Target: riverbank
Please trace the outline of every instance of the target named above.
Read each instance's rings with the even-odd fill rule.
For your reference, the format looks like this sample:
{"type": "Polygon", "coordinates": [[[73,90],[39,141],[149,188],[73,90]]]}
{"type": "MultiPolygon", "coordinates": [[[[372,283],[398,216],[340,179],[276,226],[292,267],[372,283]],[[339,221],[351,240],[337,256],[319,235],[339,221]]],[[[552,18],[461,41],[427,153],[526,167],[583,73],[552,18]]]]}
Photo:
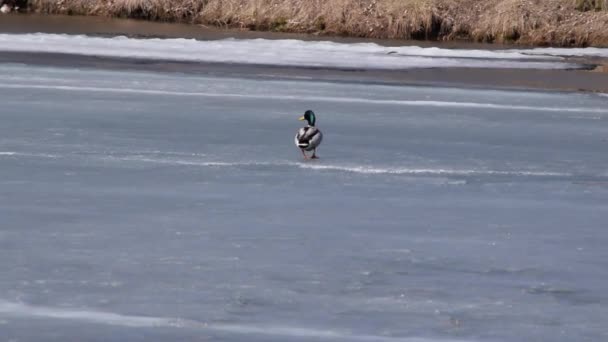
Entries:
{"type": "Polygon", "coordinates": [[[87,15],[144,19],[154,21],[191,23],[224,28],[236,28],[253,31],[269,31],[389,39],[449,41],[463,41],[541,46],[608,46],[608,7],[605,0],[562,0],[544,1],[522,0],[285,0],[186,0],[164,1],[122,0],[111,1],[57,0],[34,0],[26,2],[29,12],[53,14],[87,15]]]}

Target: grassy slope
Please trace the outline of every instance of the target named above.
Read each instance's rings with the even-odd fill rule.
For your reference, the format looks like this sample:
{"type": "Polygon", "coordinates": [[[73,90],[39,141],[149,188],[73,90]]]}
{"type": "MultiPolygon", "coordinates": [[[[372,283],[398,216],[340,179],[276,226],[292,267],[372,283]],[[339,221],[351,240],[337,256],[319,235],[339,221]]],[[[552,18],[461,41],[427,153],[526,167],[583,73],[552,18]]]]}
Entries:
{"type": "Polygon", "coordinates": [[[293,32],[298,32],[380,38],[453,40],[460,39],[487,42],[564,46],[608,46],[608,11],[595,9],[608,9],[608,0],[30,0],[29,5],[32,10],[44,13],[63,13],[140,18],[154,20],[187,22],[226,27],[293,32]],[[576,9],[592,9],[584,12],[576,9]]]}

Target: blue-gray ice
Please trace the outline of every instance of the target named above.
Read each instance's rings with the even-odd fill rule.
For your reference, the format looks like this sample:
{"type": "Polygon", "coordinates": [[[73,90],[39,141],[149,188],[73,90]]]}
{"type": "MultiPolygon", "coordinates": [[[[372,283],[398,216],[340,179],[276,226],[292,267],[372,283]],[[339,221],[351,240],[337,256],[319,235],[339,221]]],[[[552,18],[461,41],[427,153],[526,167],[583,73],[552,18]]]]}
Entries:
{"type": "Polygon", "coordinates": [[[264,80],[137,72],[64,69],[4,65],[0,67],[0,340],[5,341],[586,341],[608,341],[608,98],[588,94],[525,92],[314,82],[310,80],[264,80]],[[316,162],[303,162],[292,138],[301,123],[297,118],[307,109],[314,109],[325,137],[316,162]]]}

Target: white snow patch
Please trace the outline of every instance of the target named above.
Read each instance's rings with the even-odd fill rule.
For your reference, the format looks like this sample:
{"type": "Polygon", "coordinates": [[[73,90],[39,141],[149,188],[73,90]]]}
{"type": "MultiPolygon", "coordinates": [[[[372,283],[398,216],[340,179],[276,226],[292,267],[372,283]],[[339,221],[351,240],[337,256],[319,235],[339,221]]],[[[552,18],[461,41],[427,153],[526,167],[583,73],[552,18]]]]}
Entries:
{"type": "Polygon", "coordinates": [[[49,158],[57,158],[57,155],[40,153],[29,153],[17,152],[7,151],[5,152],[0,152],[0,156],[17,156],[28,157],[49,158]]]}
{"type": "Polygon", "coordinates": [[[77,35],[37,33],[33,34],[0,34],[0,51],[62,53],[95,56],[155,59],[164,60],[250,64],[332,68],[383,69],[402,69],[443,67],[560,69],[581,67],[577,64],[564,62],[561,56],[580,55],[608,55],[608,49],[575,49],[483,50],[449,49],[433,47],[426,48],[414,46],[387,47],[372,43],[358,43],[350,44],[325,41],[318,41],[251,39],[196,40],[192,39],[138,39],[121,36],[112,38],[77,35]]]}
{"type": "Polygon", "coordinates": [[[125,315],[117,313],[87,310],[83,309],[69,309],[28,305],[23,303],[11,302],[0,300],[0,314],[15,317],[60,319],[99,324],[138,328],[185,328],[216,331],[247,335],[255,334],[273,336],[280,336],[286,338],[313,338],[319,340],[331,340],[335,339],[355,341],[418,342],[447,341],[456,342],[465,340],[452,340],[409,337],[376,336],[370,335],[357,335],[347,331],[329,330],[301,327],[264,325],[226,324],[207,323],[191,320],[187,320],[178,318],[164,317],[125,315]]]}
{"type": "Polygon", "coordinates": [[[1,8],[0,6],[0,11],[2,14],[6,14],[11,12],[12,8],[7,4],[4,4],[4,6],[3,4],[1,8]]]}
{"type": "Polygon", "coordinates": [[[10,302],[0,300],[0,314],[21,317],[35,317],[61,319],[68,319],[88,322],[131,327],[144,327],[167,326],[179,326],[179,320],[156,317],[134,316],[127,316],[113,313],[82,310],[74,310],[37,306],[32,306],[20,303],[10,302]]]}

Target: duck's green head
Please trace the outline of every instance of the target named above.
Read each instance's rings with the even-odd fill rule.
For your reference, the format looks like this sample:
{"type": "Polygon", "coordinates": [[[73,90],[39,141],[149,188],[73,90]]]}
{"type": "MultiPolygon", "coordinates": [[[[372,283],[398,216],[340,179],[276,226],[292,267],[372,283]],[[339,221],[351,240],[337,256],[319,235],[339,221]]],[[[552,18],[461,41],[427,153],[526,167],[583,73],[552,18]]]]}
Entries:
{"type": "Polygon", "coordinates": [[[301,120],[306,120],[310,126],[315,126],[316,118],[314,113],[312,110],[308,110],[304,113],[305,114],[298,119],[301,120]]]}

